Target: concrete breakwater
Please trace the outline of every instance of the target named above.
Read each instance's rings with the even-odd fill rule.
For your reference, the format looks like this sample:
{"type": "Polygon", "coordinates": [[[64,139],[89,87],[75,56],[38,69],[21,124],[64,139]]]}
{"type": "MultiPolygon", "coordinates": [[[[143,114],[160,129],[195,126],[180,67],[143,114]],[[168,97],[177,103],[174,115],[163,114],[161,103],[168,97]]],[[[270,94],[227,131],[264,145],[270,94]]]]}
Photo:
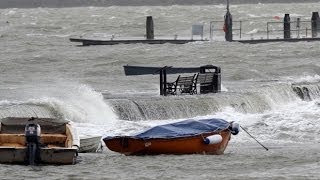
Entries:
{"type": "MultiPolygon", "coordinates": [[[[0,0],[0,8],[25,8],[48,7],[54,8],[67,7],[72,7],[93,6],[156,6],[179,5],[197,5],[220,4],[224,4],[227,2],[224,0],[0,0]]],[[[245,4],[268,3],[300,3],[315,2],[319,2],[316,0],[259,0],[233,0],[231,4],[245,4]]]]}

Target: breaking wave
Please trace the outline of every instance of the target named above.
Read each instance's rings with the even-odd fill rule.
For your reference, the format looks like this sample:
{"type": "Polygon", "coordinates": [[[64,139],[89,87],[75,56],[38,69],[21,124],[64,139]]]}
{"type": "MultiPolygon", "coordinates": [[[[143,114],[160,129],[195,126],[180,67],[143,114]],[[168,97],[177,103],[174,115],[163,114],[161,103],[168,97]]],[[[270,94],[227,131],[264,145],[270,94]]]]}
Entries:
{"type": "MultiPolygon", "coordinates": [[[[110,122],[115,121],[117,117],[109,106],[104,100],[102,95],[89,87],[84,85],[73,85],[75,84],[67,85],[63,84],[59,84],[51,87],[57,87],[55,88],[41,89],[43,90],[37,99],[33,97],[23,101],[7,101],[9,100],[0,101],[0,117],[38,117],[61,118],[69,120],[73,122],[84,123],[89,123],[102,124],[106,122],[110,122]]],[[[28,90],[29,92],[33,90],[28,90]]]]}
{"type": "Polygon", "coordinates": [[[316,99],[320,97],[320,82],[305,82],[303,83],[294,83],[290,84],[286,83],[274,83],[270,85],[263,85],[262,87],[224,92],[216,94],[212,94],[192,96],[188,95],[180,96],[154,97],[142,98],[132,98],[108,99],[108,101],[120,119],[133,121],[146,120],[152,120],[175,119],[188,118],[213,114],[222,110],[226,107],[230,107],[241,113],[262,113],[266,111],[278,108],[280,106],[284,106],[287,104],[303,100],[308,100],[308,101],[316,99]]]}

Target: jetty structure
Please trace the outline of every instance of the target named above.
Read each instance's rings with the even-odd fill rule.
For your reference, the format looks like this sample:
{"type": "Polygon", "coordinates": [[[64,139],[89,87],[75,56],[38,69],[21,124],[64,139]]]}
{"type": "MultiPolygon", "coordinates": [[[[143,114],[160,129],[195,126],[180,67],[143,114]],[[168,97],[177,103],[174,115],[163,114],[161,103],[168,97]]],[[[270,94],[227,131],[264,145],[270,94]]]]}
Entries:
{"type": "Polygon", "coordinates": [[[315,41],[320,41],[320,37],[318,35],[320,32],[320,22],[319,13],[317,12],[312,12],[312,16],[310,21],[301,21],[299,17],[294,21],[290,21],[290,14],[285,14],[282,22],[267,22],[267,38],[265,39],[262,38],[258,39],[242,40],[231,40],[236,42],[245,43],[255,44],[259,43],[278,42],[293,42],[308,41],[306,42],[315,41]],[[269,34],[273,31],[282,31],[283,33],[283,38],[270,38],[269,34]],[[269,30],[269,26],[273,24],[279,24],[279,23],[283,24],[283,29],[273,30],[269,30]],[[307,27],[303,28],[301,26],[302,23],[307,24],[311,23],[310,24],[310,28],[307,27]],[[297,37],[293,37],[293,33],[295,33],[297,37]]]}
{"type": "Polygon", "coordinates": [[[152,16],[147,16],[146,21],[146,34],[144,39],[121,39],[115,40],[112,36],[110,40],[83,39],[85,38],[70,38],[69,40],[72,42],[78,42],[82,43],[83,46],[98,45],[106,45],[127,44],[134,44],[138,43],[149,44],[162,44],[166,43],[177,44],[182,44],[199,41],[209,41],[205,39],[203,39],[203,25],[193,25],[192,28],[192,35],[190,39],[178,39],[178,36],[176,35],[171,39],[165,38],[159,37],[161,38],[155,38],[154,33],[154,25],[152,16]],[[193,39],[193,35],[194,36],[198,35],[202,38],[193,39]]]}
{"type": "MultiPolygon", "coordinates": [[[[267,38],[265,39],[262,38],[258,39],[253,39],[253,38],[245,40],[241,39],[241,31],[242,33],[241,20],[239,29],[235,29],[240,31],[240,40],[233,40],[233,25],[232,16],[229,9],[229,0],[227,0],[227,11],[224,17],[224,23],[223,30],[225,33],[225,40],[231,42],[236,42],[254,44],[260,43],[275,42],[288,42],[311,41],[320,41],[320,37],[318,37],[318,33],[320,33],[320,20],[318,12],[312,12],[312,16],[310,21],[302,21],[298,17],[295,21],[291,21],[290,14],[285,14],[282,22],[267,22],[267,38]],[[268,34],[273,31],[283,31],[283,38],[270,38],[268,34]],[[269,26],[273,24],[278,24],[283,23],[283,29],[273,30],[269,30],[269,26]],[[305,27],[305,29],[301,28],[301,23],[310,23],[311,28],[305,27]],[[300,36],[302,31],[305,31],[305,36],[303,37],[300,36]],[[292,37],[292,32],[296,32],[297,37],[292,37]],[[308,37],[308,32],[311,32],[311,37],[308,37]],[[296,26],[292,28],[292,25],[296,26]]],[[[212,31],[211,26],[212,22],[210,22],[210,39],[212,39],[212,31]]]]}
{"type": "MultiPolygon", "coordinates": [[[[276,21],[266,22],[266,36],[258,38],[243,38],[242,34],[243,32],[242,21],[233,21],[229,6],[229,0],[227,0],[226,13],[223,21],[210,21],[210,28],[209,26],[210,35],[209,39],[213,41],[214,32],[217,32],[223,41],[223,34],[226,41],[252,44],[274,42],[289,42],[312,41],[320,41],[320,18],[318,12],[312,12],[311,20],[301,20],[301,17],[291,21],[290,14],[285,14],[283,20],[284,21],[276,21]],[[234,38],[235,34],[239,34],[239,38],[234,38]],[[280,37],[282,32],[284,37],[280,37]],[[297,34],[294,38],[293,34],[297,34]]],[[[109,40],[90,39],[82,38],[70,38],[70,42],[77,42],[82,43],[83,46],[98,45],[134,44],[138,43],[151,44],[162,44],[167,43],[178,44],[182,44],[199,41],[209,41],[204,36],[204,24],[192,25],[191,38],[187,39],[178,38],[176,34],[172,39],[164,38],[155,38],[154,31],[154,25],[152,16],[147,16],[146,21],[146,33],[144,38],[138,39],[115,39],[113,35],[109,40]],[[193,36],[199,36],[202,38],[193,39],[193,36]]],[[[276,20],[280,20],[279,15],[276,20]]]]}

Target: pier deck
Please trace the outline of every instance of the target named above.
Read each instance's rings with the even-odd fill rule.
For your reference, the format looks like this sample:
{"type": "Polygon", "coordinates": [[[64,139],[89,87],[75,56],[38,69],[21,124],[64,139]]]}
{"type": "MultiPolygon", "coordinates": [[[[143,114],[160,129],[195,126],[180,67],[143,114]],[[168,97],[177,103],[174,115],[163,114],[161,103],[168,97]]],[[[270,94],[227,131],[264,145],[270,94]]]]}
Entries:
{"type": "Polygon", "coordinates": [[[129,39],[111,40],[98,40],[88,39],[74,38],[70,38],[70,41],[73,42],[78,42],[82,43],[83,46],[98,45],[107,45],[126,44],[135,44],[139,43],[150,44],[162,44],[166,43],[177,44],[182,44],[199,41],[207,41],[209,40],[193,39],[129,39]]]}
{"type": "Polygon", "coordinates": [[[291,38],[287,39],[281,38],[283,39],[278,38],[280,39],[259,39],[243,40],[234,40],[232,41],[237,42],[251,44],[265,43],[274,42],[300,42],[305,41],[309,42],[314,41],[320,41],[320,38],[291,38]]]}

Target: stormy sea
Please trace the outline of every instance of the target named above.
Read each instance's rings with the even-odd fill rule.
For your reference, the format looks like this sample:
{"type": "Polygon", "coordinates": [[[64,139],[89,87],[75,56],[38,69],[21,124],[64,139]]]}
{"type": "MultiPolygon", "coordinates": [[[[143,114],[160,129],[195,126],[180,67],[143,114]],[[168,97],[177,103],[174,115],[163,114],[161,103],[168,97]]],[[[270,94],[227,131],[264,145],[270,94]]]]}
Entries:
{"type": "MultiPolygon", "coordinates": [[[[111,151],[104,147],[101,153],[79,153],[77,164],[63,166],[47,165],[34,167],[21,165],[0,164],[1,179],[193,179],[319,179],[320,157],[320,42],[277,42],[257,44],[246,44],[225,41],[221,23],[226,12],[225,2],[200,4],[179,4],[162,6],[159,4],[136,6],[121,5],[59,8],[49,7],[6,6],[1,0],[0,21],[0,118],[11,117],[41,117],[62,118],[70,121],[76,128],[81,138],[112,135],[132,135],[156,125],[190,119],[219,118],[237,122],[269,150],[267,151],[244,131],[232,137],[223,155],[168,155],[146,156],[125,156],[111,151]],[[159,96],[159,75],[125,76],[123,65],[198,67],[204,65],[212,65],[221,67],[222,88],[220,93],[168,96],[159,96]],[[204,24],[204,39],[209,41],[181,44],[122,44],[110,46],[80,46],[68,39],[78,37],[111,40],[109,39],[144,38],[146,16],[153,16],[155,37],[191,39],[191,26],[195,24],[204,24]],[[214,29],[210,35],[210,28],[214,29]]],[[[289,13],[292,20],[301,19],[301,31],[291,33],[292,37],[310,37],[310,21],[312,13],[319,11],[320,2],[302,1],[298,4],[291,1],[252,1],[240,3],[230,2],[230,9],[234,22],[234,40],[266,38],[267,22],[277,22],[268,27],[272,31],[269,35],[276,38],[282,38],[281,23],[284,14],[289,13]],[[241,20],[241,34],[239,30],[241,20]]],[[[169,80],[175,80],[178,74],[167,75],[169,80]]]]}

